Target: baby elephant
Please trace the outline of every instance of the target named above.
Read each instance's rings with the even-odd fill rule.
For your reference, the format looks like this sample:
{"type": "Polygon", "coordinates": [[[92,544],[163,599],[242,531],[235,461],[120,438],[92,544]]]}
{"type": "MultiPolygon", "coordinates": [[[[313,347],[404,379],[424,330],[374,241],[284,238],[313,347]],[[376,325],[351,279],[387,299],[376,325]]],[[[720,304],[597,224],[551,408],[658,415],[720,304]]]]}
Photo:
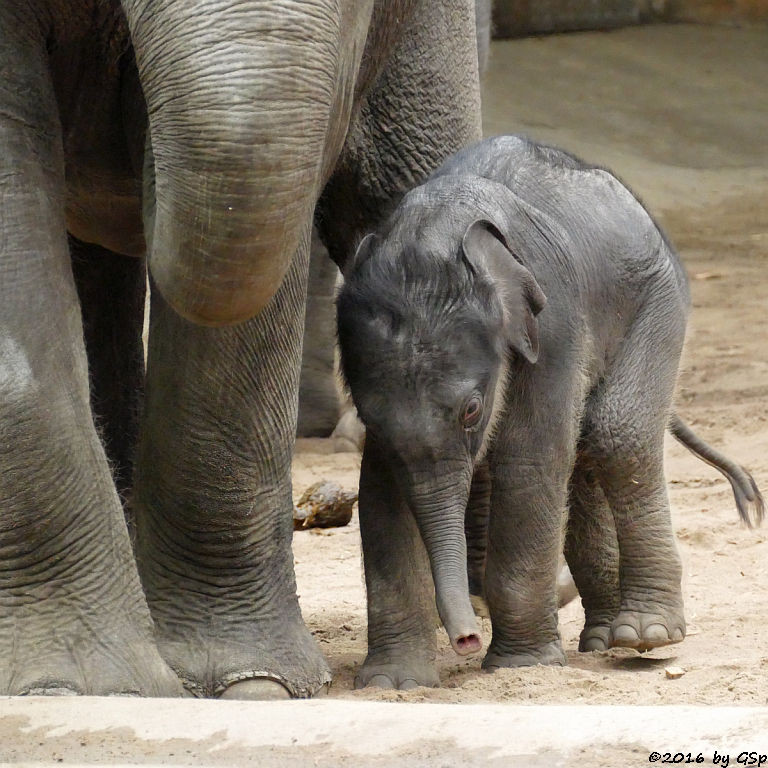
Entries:
{"type": "Polygon", "coordinates": [[[455,651],[464,655],[482,648],[469,596],[465,528],[488,536],[480,558],[470,556],[471,580],[487,601],[494,634],[482,666],[489,668],[565,663],[557,626],[556,574],[569,512],[566,555],[586,610],[582,650],[621,646],[646,649],[682,640],[685,633],[681,587],[681,564],[674,542],[663,469],[663,439],[666,428],[731,479],[743,519],[762,518],[762,500],[749,474],[702,443],[673,413],[672,401],[689,305],[688,283],[678,256],[640,202],[612,174],[557,149],[516,137],[497,137],[469,147],[450,159],[426,184],[408,194],[380,232],[363,239],[338,297],[338,329],[343,371],[367,433],[362,462],[359,504],[369,613],[369,652],[355,684],[405,688],[437,684],[434,603],[455,651]]]}

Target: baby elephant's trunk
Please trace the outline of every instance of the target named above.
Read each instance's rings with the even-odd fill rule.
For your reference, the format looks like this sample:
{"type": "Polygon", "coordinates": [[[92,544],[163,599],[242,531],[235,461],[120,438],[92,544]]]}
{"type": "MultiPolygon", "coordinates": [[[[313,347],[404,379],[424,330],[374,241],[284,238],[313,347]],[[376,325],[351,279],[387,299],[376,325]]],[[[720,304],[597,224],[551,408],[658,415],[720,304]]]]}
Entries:
{"type": "Polygon", "coordinates": [[[467,655],[481,650],[482,642],[477,626],[477,621],[470,601],[467,574],[467,554],[464,521],[468,492],[468,483],[459,478],[446,486],[444,477],[440,489],[435,491],[434,481],[421,484],[414,488],[411,497],[412,506],[430,561],[435,588],[437,609],[453,648],[460,655],[467,655]]]}

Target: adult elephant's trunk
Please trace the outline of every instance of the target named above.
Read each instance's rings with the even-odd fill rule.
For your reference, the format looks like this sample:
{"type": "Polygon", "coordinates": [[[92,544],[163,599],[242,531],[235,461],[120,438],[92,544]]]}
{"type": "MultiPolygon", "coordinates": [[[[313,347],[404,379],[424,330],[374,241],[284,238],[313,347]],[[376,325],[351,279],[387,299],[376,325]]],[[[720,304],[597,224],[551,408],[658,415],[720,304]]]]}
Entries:
{"type": "Polygon", "coordinates": [[[220,325],[246,320],[259,312],[277,290],[309,221],[317,198],[342,145],[351,112],[355,82],[374,0],[282,0],[207,1],[124,0],[149,117],[149,132],[154,160],[154,215],[147,218],[152,277],[168,302],[183,316],[197,323],[220,325]]]}
{"type": "Polygon", "coordinates": [[[429,557],[435,588],[437,609],[454,650],[461,655],[466,655],[480,650],[483,645],[477,630],[477,621],[470,601],[467,574],[467,552],[464,525],[464,520],[470,482],[463,471],[438,478],[431,472],[429,478],[414,481],[409,494],[409,499],[429,557]]]}

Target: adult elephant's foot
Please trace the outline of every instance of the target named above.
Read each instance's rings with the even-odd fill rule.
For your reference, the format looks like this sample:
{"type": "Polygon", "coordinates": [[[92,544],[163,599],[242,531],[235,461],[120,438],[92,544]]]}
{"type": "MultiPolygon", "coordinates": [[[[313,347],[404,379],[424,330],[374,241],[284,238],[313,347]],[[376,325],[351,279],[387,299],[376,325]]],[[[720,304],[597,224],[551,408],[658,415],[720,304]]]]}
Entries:
{"type": "MultiPolygon", "coordinates": [[[[141,588],[123,513],[88,412],[73,399],[60,408],[56,393],[36,392],[37,384],[21,381],[22,387],[0,395],[0,663],[0,695],[94,695],[181,696],[181,684],[159,654],[148,607],[141,588]],[[81,411],[88,417],[88,424],[70,423],[81,411]],[[25,416],[7,419],[8,413],[25,416]]],[[[0,382],[9,357],[13,374],[15,359],[3,348],[0,333],[0,382]]]]}
{"type": "Polygon", "coordinates": [[[604,651],[611,647],[611,629],[610,622],[606,624],[596,624],[586,625],[580,634],[578,650],[581,652],[604,651]]]}
{"type": "Polygon", "coordinates": [[[482,663],[482,667],[490,672],[500,668],[510,668],[543,665],[565,666],[567,662],[561,646],[560,639],[550,642],[538,648],[530,649],[515,649],[505,650],[497,647],[492,643],[482,663]]]}
{"type": "MultiPolygon", "coordinates": [[[[292,698],[290,691],[281,683],[275,680],[267,678],[258,678],[235,682],[218,696],[222,699],[245,700],[284,700],[292,698]]],[[[328,695],[330,682],[320,688],[313,694],[313,698],[320,698],[328,695]]]]}
{"type": "MultiPolygon", "coordinates": [[[[607,607],[588,605],[585,609],[585,619],[584,626],[580,634],[578,650],[582,652],[605,651],[612,647],[611,628],[614,619],[618,613],[618,602],[620,598],[616,596],[616,607],[613,607],[613,593],[611,589],[607,595],[599,595],[603,604],[607,603],[607,607]]],[[[591,597],[594,604],[595,600],[594,593],[591,597]]]]}
{"type": "Polygon", "coordinates": [[[291,454],[295,432],[295,397],[300,357],[309,225],[305,240],[270,305],[254,319],[231,327],[205,328],[185,322],[153,290],[143,435],[139,446],[132,503],[136,514],[136,554],[142,581],[155,624],[161,654],[195,696],[270,697],[287,693],[292,697],[311,697],[330,682],[330,671],[301,618],[296,591],[292,550],[291,454]]]}
{"type": "Polygon", "coordinates": [[[173,697],[182,695],[182,688],[178,679],[161,657],[151,637],[151,631],[145,605],[143,620],[131,616],[127,606],[114,606],[119,610],[113,610],[91,598],[86,602],[69,595],[19,606],[0,625],[0,695],[76,695],[173,697]]]}
{"type": "Polygon", "coordinates": [[[5,669],[0,669],[0,691],[7,695],[59,696],[64,695],[175,697],[183,695],[179,681],[162,659],[153,644],[140,642],[128,645],[95,642],[91,639],[76,636],[70,639],[68,648],[48,648],[45,653],[33,658],[14,656],[9,659],[5,669]]]}
{"type": "Polygon", "coordinates": [[[156,530],[150,535],[147,512],[139,504],[137,554],[146,595],[154,620],[160,653],[180,679],[187,691],[195,696],[251,699],[304,698],[314,696],[330,683],[330,670],[301,617],[292,566],[290,517],[262,529],[253,525],[248,515],[233,524],[236,515],[216,521],[208,530],[196,528],[192,536],[174,520],[172,525],[158,515],[152,519],[156,530]]]}
{"type": "Polygon", "coordinates": [[[301,621],[264,620],[235,627],[228,616],[217,625],[213,619],[207,626],[167,636],[168,623],[161,621],[159,646],[163,656],[181,680],[186,690],[194,696],[246,700],[266,700],[313,697],[325,693],[331,680],[330,671],[315,642],[301,621]]]}
{"type": "Polygon", "coordinates": [[[645,651],[671,644],[678,643],[684,639],[686,632],[685,621],[682,607],[678,609],[666,609],[655,606],[648,611],[634,610],[621,610],[611,625],[610,638],[610,646],[631,648],[641,651],[645,651]]]}
{"type": "Polygon", "coordinates": [[[369,655],[355,678],[354,685],[355,689],[371,687],[406,690],[421,686],[432,687],[439,687],[439,678],[434,659],[427,656],[421,657],[413,654],[395,653],[369,655]]]}

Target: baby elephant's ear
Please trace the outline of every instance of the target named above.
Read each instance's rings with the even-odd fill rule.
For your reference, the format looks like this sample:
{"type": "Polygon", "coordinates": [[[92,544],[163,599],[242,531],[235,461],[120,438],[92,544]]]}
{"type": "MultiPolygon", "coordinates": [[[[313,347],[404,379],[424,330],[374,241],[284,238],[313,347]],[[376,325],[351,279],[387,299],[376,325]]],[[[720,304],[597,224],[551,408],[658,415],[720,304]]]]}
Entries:
{"type": "Polygon", "coordinates": [[[472,223],[465,233],[462,243],[463,257],[475,272],[483,266],[500,288],[505,317],[505,326],[510,346],[531,363],[536,363],[539,355],[539,337],[537,316],[545,306],[546,297],[533,275],[513,254],[504,236],[494,224],[484,219],[472,223]]]}

